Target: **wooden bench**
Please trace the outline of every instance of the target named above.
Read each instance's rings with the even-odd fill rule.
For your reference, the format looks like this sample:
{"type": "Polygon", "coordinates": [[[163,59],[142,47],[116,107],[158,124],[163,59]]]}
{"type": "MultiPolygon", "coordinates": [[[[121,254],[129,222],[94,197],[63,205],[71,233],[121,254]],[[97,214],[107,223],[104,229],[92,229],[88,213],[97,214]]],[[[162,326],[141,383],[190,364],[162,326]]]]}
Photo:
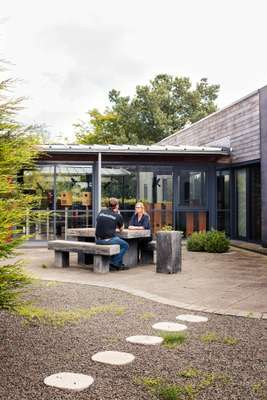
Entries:
{"type": "Polygon", "coordinates": [[[87,242],[82,242],[61,240],[48,241],[48,250],[55,250],[55,266],[60,267],[69,267],[69,253],[72,252],[82,253],[86,254],[90,254],[94,256],[94,264],[93,271],[99,273],[105,273],[109,272],[110,256],[120,253],[120,245],[101,245],[93,243],[87,242]]]}

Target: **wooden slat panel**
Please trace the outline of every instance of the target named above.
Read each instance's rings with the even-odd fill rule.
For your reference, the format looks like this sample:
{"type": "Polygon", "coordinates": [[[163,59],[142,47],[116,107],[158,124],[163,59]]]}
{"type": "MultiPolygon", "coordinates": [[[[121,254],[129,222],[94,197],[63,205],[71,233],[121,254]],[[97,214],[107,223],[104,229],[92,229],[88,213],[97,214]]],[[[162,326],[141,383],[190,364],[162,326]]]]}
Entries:
{"type": "Polygon", "coordinates": [[[199,223],[199,231],[206,231],[206,212],[199,212],[198,225],[199,223]]]}
{"type": "Polygon", "coordinates": [[[187,236],[192,234],[194,230],[194,213],[190,212],[187,212],[186,215],[186,234],[187,236]]]}

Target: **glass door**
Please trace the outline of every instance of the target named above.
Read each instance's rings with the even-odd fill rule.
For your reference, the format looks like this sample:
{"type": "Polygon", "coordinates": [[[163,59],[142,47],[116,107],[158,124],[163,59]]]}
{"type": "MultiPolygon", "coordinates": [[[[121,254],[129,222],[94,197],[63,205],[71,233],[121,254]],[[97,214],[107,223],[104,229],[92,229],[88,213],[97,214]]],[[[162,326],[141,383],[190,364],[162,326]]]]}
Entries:
{"type": "Polygon", "coordinates": [[[247,238],[247,170],[246,168],[242,168],[237,170],[236,171],[236,207],[237,215],[236,213],[237,223],[237,237],[240,238],[247,238]]]}

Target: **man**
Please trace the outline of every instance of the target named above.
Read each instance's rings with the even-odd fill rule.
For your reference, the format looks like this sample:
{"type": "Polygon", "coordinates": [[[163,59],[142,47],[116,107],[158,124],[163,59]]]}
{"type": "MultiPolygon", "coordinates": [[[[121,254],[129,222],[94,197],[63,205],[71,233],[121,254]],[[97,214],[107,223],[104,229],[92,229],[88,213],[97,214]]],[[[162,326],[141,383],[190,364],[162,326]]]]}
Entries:
{"type": "Polygon", "coordinates": [[[108,209],[102,209],[97,217],[96,224],[96,230],[95,234],[96,238],[96,244],[100,244],[104,245],[109,244],[120,244],[120,253],[116,255],[111,256],[111,262],[110,267],[117,270],[128,269],[123,264],[123,257],[129,246],[127,242],[115,235],[117,227],[121,232],[123,229],[123,219],[119,212],[119,201],[115,198],[110,198],[109,200],[108,209]]]}

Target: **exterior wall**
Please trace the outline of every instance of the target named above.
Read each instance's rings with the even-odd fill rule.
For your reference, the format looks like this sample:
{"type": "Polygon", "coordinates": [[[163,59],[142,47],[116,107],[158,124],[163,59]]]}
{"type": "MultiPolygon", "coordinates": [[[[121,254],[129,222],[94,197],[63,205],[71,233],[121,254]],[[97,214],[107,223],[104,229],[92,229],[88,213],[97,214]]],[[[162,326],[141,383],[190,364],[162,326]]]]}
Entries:
{"type": "Polygon", "coordinates": [[[261,142],[261,204],[262,226],[262,243],[264,247],[267,247],[267,86],[266,86],[260,90],[260,110],[261,142]]]}
{"type": "Polygon", "coordinates": [[[200,146],[209,145],[216,145],[230,147],[232,148],[232,162],[237,163],[260,159],[260,125],[259,102],[259,90],[243,99],[197,122],[191,126],[180,131],[162,140],[159,144],[178,145],[196,145],[200,146]]]}

